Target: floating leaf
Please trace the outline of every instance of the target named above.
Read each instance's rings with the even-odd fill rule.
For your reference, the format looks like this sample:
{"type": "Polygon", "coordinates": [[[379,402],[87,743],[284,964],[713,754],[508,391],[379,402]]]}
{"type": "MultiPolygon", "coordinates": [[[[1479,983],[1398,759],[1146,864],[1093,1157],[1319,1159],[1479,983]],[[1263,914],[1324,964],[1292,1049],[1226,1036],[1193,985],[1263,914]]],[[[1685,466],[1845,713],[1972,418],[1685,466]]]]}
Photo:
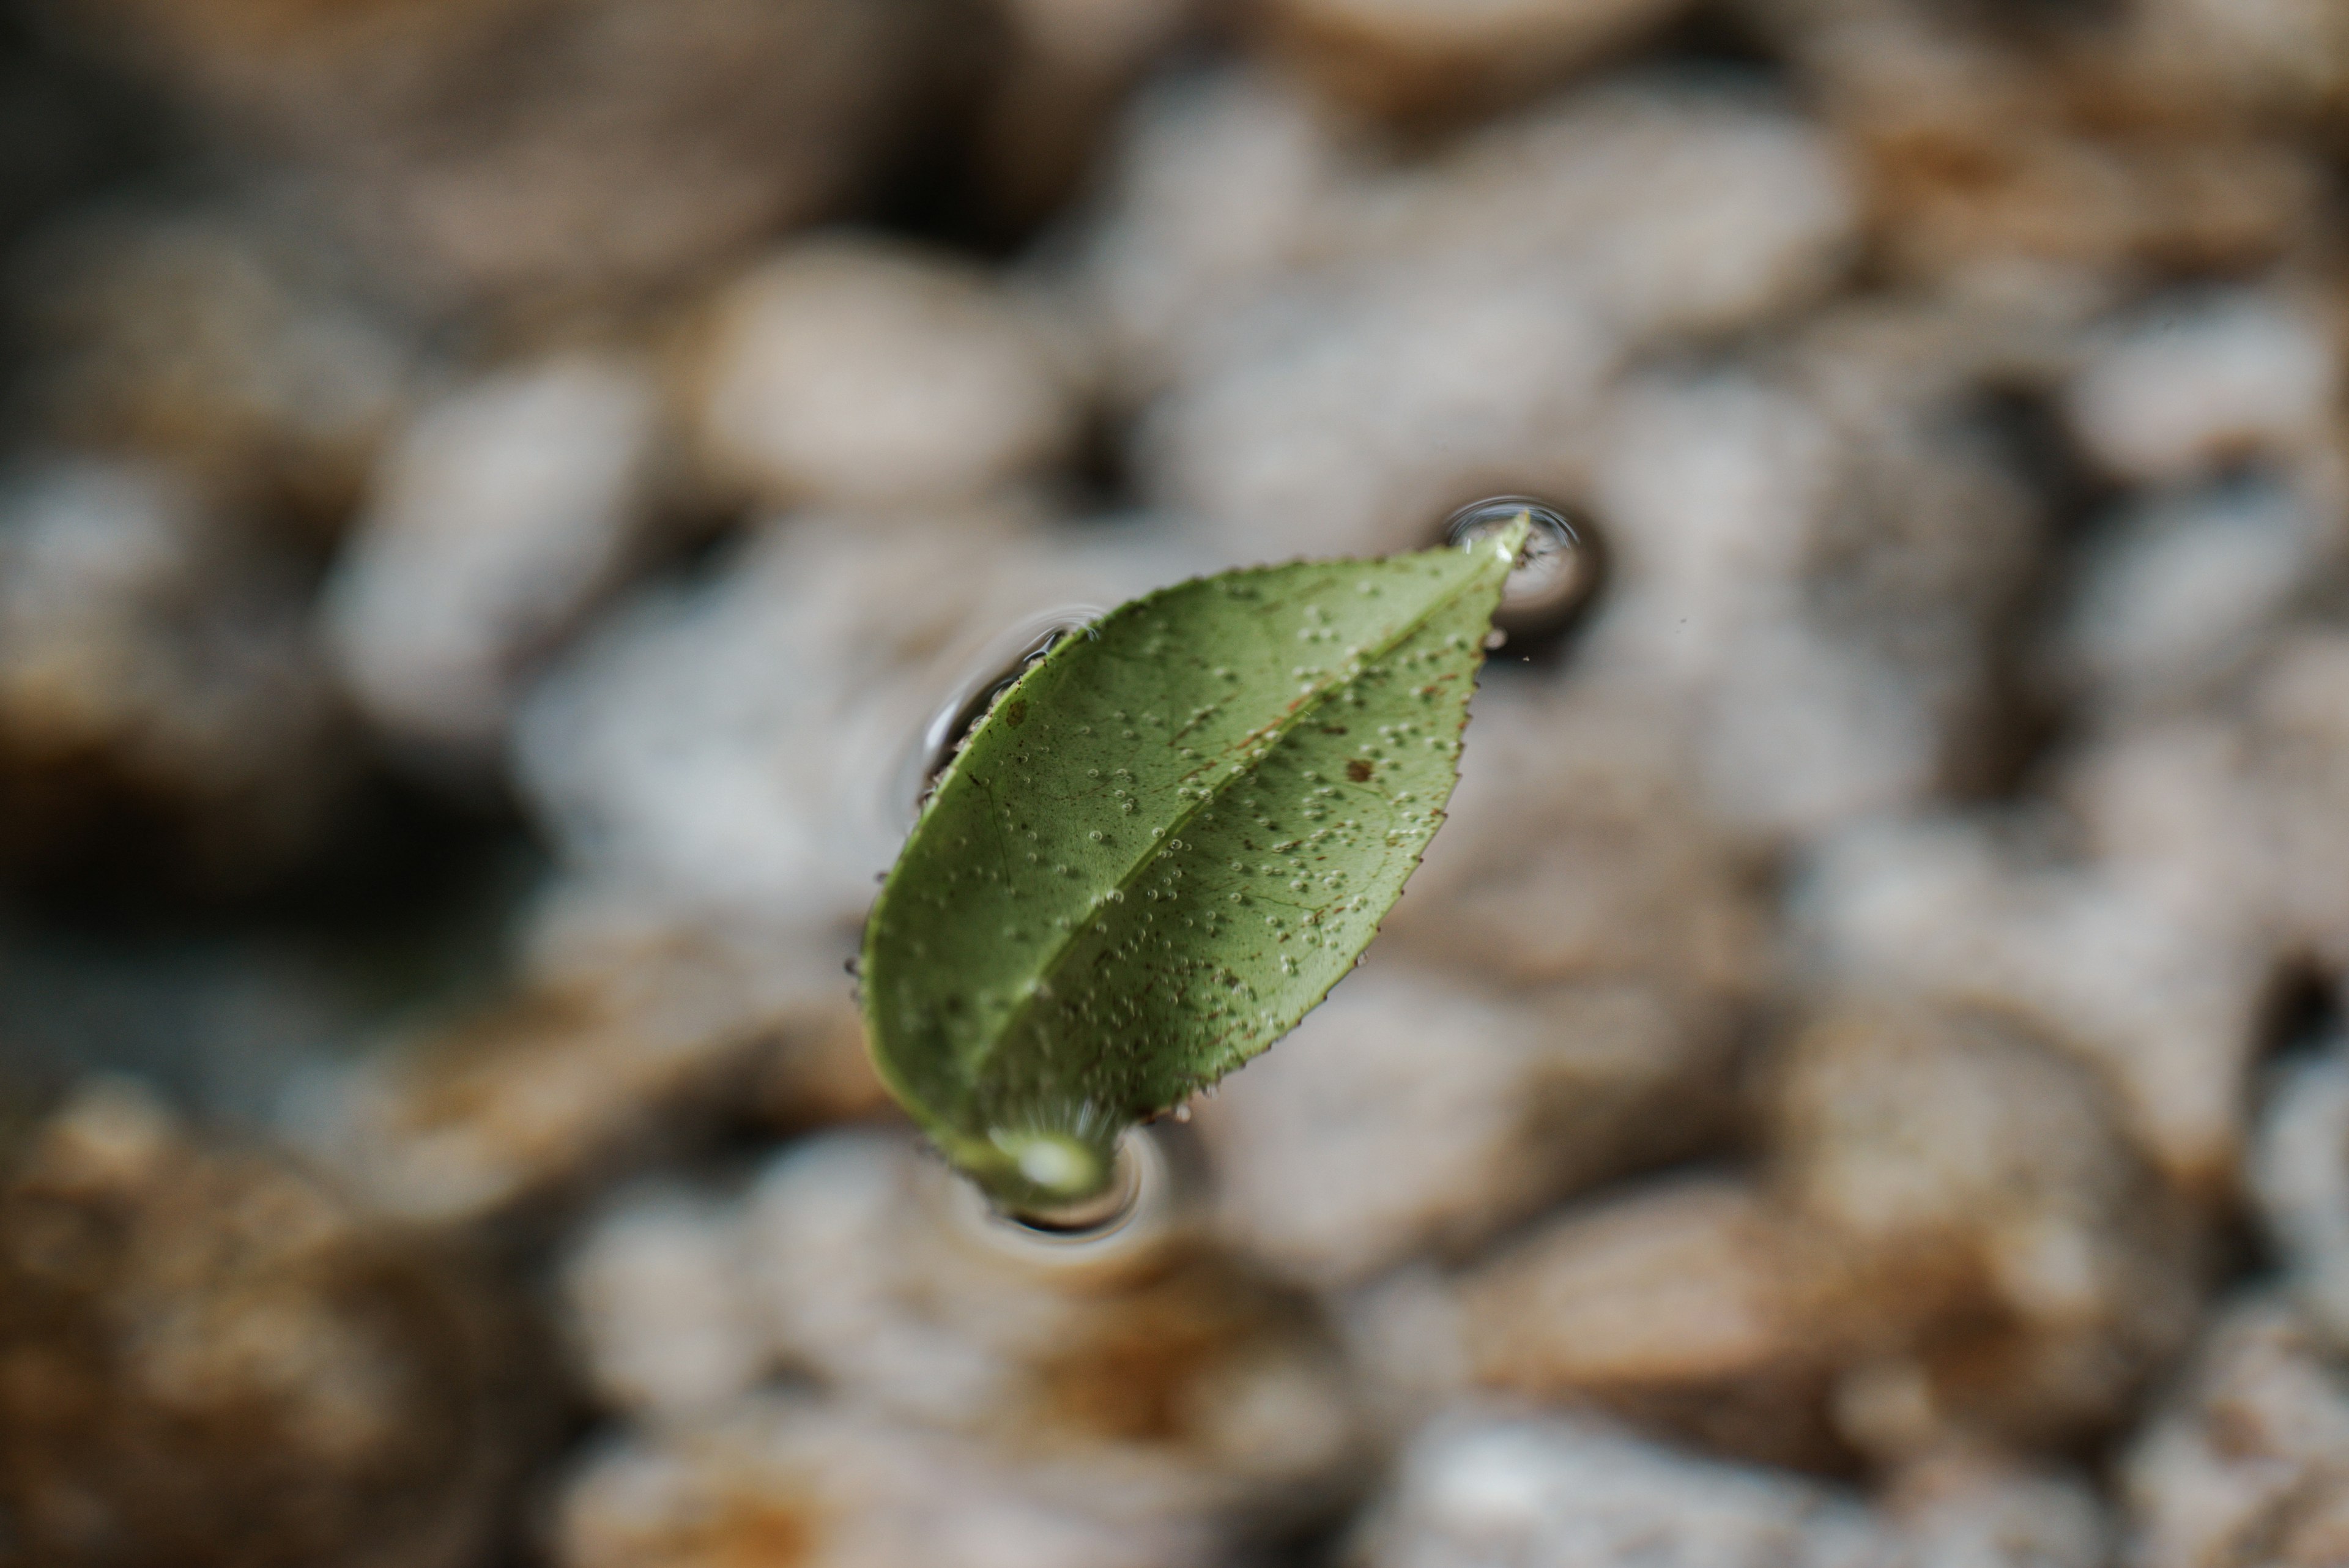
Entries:
{"type": "Polygon", "coordinates": [[[1525,520],[1460,546],[1366,562],[1302,563],[1198,579],[1133,600],[1054,649],[999,697],[938,783],[871,913],[862,961],[869,1038],[881,1075],[948,1158],[1011,1206],[1046,1206],[1090,1197],[1108,1181],[1118,1135],[1242,1064],[1292,1028],[1351,967],[1416,866],[1453,787],[1468,701],[1495,608],[1528,528],[1525,520]]]}

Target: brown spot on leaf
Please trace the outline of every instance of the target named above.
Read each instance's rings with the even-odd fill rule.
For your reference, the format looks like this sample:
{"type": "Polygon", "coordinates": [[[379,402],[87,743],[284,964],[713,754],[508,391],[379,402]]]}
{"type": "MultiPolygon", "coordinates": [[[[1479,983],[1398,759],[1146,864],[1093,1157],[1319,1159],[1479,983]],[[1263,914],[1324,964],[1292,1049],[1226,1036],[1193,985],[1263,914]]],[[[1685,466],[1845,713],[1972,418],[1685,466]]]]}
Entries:
{"type": "Polygon", "coordinates": [[[1350,781],[1359,784],[1371,782],[1373,773],[1373,766],[1370,762],[1361,759],[1351,759],[1346,764],[1346,774],[1350,781]]]}
{"type": "Polygon", "coordinates": [[[1005,711],[1006,722],[1014,728],[1021,726],[1025,721],[1028,710],[1028,704],[1025,699],[1016,699],[1009,703],[1005,711]]]}

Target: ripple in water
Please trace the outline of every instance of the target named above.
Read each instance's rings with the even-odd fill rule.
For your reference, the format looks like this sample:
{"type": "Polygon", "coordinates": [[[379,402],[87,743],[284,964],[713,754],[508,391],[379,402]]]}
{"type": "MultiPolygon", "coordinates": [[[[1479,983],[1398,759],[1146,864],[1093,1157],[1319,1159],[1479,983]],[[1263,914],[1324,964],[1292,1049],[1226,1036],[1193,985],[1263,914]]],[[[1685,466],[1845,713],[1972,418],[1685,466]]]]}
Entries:
{"type": "Polygon", "coordinates": [[[1533,524],[1517,565],[1506,582],[1495,627],[1519,642],[1554,638],[1576,621],[1596,594],[1604,572],[1604,559],[1596,531],[1585,518],[1571,519],[1560,507],[1528,496],[1505,495],[1477,501],[1457,510],[1446,521],[1444,531],[1446,541],[1458,546],[1492,535],[1523,516],[1533,524]]]}
{"type": "Polygon", "coordinates": [[[969,735],[1002,693],[1061,641],[1073,635],[1098,636],[1093,625],[1107,612],[1097,606],[1071,605],[1039,613],[1019,622],[993,640],[975,662],[972,674],[957,685],[925,726],[917,743],[910,796],[916,814],[969,735]]]}
{"type": "Polygon", "coordinates": [[[957,1178],[952,1199],[968,1231],[1033,1263],[1092,1263],[1134,1250],[1146,1250],[1163,1241],[1179,1206],[1173,1172],[1166,1152],[1147,1127],[1130,1127],[1117,1142],[1111,1181],[1103,1192],[1092,1199],[1058,1209],[1014,1212],[993,1206],[972,1182],[957,1178]]]}

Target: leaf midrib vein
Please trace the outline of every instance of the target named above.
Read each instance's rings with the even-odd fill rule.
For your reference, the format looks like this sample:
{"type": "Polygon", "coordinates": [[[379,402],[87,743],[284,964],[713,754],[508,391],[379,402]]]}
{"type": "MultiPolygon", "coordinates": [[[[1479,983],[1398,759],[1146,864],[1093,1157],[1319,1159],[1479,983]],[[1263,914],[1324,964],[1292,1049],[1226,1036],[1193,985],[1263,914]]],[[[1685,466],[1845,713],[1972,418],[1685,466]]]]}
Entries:
{"type": "MultiPolygon", "coordinates": [[[[1072,926],[1050,950],[1036,973],[1037,986],[1005,1020],[973,1068],[973,1078],[991,1061],[1000,1043],[1026,1028],[1039,1002],[1052,997],[1065,961],[1081,939],[1100,923],[1091,919],[1072,926]]],[[[1324,684],[1316,686],[1308,698],[1270,724],[1248,732],[1234,749],[1267,739],[1277,744],[1309,715],[1319,711],[1330,698],[1360,677],[1341,672],[1324,684]]],[[[1387,655],[1416,635],[1482,579],[1474,574],[1433,602],[1368,654],[1350,657],[1348,665],[1356,668],[1387,655]]],[[[1226,791],[1254,776],[1254,767],[1237,773],[1227,771],[1222,783],[1211,784],[1209,794],[1193,803],[1164,832],[1169,842],[1204,812],[1223,801],[1226,791]]],[[[1147,850],[1111,887],[1121,896],[1137,883],[1155,859],[1147,850]]],[[[1039,675],[1050,660],[1038,666],[1039,675]]],[[[1473,660],[1480,650],[1469,650],[1473,660]]]]}

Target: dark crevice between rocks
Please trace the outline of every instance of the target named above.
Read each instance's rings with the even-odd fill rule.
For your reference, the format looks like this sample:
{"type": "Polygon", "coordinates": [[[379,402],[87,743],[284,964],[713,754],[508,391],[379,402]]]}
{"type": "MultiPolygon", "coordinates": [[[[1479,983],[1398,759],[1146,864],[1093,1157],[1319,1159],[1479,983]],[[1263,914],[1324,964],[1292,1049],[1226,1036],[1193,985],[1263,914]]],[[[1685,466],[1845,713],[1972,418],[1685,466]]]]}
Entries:
{"type": "Polygon", "coordinates": [[[2033,566],[1985,639],[1992,656],[1989,710],[1955,772],[1951,791],[1957,799],[1973,805],[2013,805],[2031,797],[2055,760],[2076,740],[2082,717],[2074,702],[2049,684],[2044,663],[2049,632],[2074,593],[2081,548],[2120,493],[2089,468],[2062,427],[2052,389],[2037,385],[1993,384],[1982,388],[1961,417],[1997,452],[2033,498],[2040,516],[2040,535],[2033,566]]]}
{"type": "Polygon", "coordinates": [[[487,989],[502,963],[510,924],[547,863],[509,801],[465,807],[383,769],[362,780],[322,845],[267,883],[233,889],[168,884],[141,856],[171,852],[151,824],[105,818],[99,850],[0,888],[0,1125],[39,1114],[75,1079],[91,1072],[129,1074],[201,1117],[259,1130],[273,1117],[275,1088],[292,1067],[353,1050],[381,1023],[407,1013],[419,999],[487,989]]]}

